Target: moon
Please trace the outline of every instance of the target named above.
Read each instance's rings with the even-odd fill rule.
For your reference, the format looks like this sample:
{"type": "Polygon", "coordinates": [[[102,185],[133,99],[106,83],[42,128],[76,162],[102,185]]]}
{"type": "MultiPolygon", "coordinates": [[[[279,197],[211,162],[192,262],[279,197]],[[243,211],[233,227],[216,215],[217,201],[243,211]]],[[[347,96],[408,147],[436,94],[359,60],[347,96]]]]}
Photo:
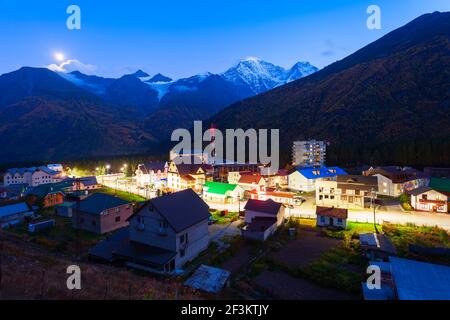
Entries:
{"type": "Polygon", "coordinates": [[[60,62],[64,61],[65,58],[63,53],[59,52],[55,52],[57,53],[54,53],[54,57],[56,61],[60,62]]]}

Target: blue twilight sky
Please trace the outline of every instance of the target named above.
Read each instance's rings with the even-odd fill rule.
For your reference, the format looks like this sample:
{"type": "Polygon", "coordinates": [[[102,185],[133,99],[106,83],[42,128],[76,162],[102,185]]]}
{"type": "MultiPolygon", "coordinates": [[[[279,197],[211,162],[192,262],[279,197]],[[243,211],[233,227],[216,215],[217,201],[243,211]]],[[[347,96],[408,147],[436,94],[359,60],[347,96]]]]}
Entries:
{"type": "Polygon", "coordinates": [[[77,60],[64,67],[68,70],[76,68],[87,73],[108,76],[119,76],[141,68],[151,74],[159,72],[174,78],[184,77],[207,71],[218,73],[223,71],[245,57],[254,56],[288,68],[297,61],[309,61],[320,68],[342,58],[422,14],[435,11],[450,11],[450,0],[345,0],[314,0],[310,1],[294,0],[131,0],[126,1],[98,0],[2,0],[0,4],[0,74],[12,71],[22,66],[43,66],[55,63],[54,52],[62,52],[66,59],[77,60]],[[366,8],[372,4],[380,5],[382,12],[382,30],[368,30],[366,26],[366,8]],[[66,9],[71,3],[81,7],[81,30],[67,30],[66,25],[66,9]]]}

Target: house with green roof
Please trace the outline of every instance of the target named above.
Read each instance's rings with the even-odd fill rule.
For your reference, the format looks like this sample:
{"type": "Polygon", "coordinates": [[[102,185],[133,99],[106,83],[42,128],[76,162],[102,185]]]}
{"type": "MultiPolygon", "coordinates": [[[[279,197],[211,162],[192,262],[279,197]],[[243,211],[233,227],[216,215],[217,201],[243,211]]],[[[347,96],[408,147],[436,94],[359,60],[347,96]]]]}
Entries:
{"type": "Polygon", "coordinates": [[[243,198],[245,190],[237,184],[231,184],[219,182],[211,182],[209,181],[204,184],[203,189],[203,199],[208,201],[224,203],[233,203],[239,201],[237,200],[243,198]]]}

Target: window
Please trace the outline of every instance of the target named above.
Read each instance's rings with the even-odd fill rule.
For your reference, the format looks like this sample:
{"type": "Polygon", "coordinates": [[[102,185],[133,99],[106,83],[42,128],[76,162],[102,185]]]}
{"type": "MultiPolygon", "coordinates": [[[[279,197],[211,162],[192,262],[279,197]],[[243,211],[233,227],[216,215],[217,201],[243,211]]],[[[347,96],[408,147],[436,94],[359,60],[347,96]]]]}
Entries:
{"type": "Polygon", "coordinates": [[[180,257],[184,257],[185,255],[185,249],[181,249],[180,252],[180,257]]]}
{"type": "Polygon", "coordinates": [[[422,197],[423,200],[427,200],[428,199],[427,194],[423,194],[422,197]]]}
{"type": "Polygon", "coordinates": [[[343,222],[342,218],[338,218],[338,223],[342,224],[341,223],[343,222]]]}
{"type": "Polygon", "coordinates": [[[160,221],[160,228],[164,229],[168,228],[168,224],[167,221],[160,221]]]}
{"type": "Polygon", "coordinates": [[[325,217],[321,216],[320,218],[320,222],[323,223],[325,223],[325,217]]]}
{"type": "Polygon", "coordinates": [[[115,222],[120,222],[121,220],[121,216],[116,216],[115,218],[115,222]]]}
{"type": "Polygon", "coordinates": [[[180,236],[180,242],[181,244],[188,243],[188,234],[186,233],[180,236]]]}
{"type": "Polygon", "coordinates": [[[96,224],[97,224],[95,220],[92,220],[92,226],[96,226],[96,224]]]}

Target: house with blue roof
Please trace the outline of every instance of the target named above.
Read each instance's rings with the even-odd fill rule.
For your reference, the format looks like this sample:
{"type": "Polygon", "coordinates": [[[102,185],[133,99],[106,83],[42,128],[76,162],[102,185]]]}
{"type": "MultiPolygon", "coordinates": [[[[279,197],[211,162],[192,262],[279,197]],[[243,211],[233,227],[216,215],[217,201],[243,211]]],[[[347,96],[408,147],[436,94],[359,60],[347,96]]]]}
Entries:
{"type": "Polygon", "coordinates": [[[12,168],[7,170],[3,178],[4,184],[6,186],[22,184],[26,184],[33,187],[38,186],[42,184],[55,183],[61,180],[62,173],[58,171],[53,170],[45,166],[38,166],[40,167],[18,168],[12,168]]]}
{"type": "Polygon", "coordinates": [[[26,217],[30,217],[34,215],[33,211],[29,207],[25,202],[18,203],[2,206],[0,208],[0,228],[7,228],[14,225],[21,223],[26,217]]]}
{"type": "Polygon", "coordinates": [[[344,170],[338,167],[320,167],[316,168],[302,168],[295,171],[291,173],[288,177],[288,186],[290,190],[296,191],[311,192],[315,190],[315,185],[316,181],[327,180],[331,180],[335,179],[339,175],[343,175],[348,174],[344,170]]]}

